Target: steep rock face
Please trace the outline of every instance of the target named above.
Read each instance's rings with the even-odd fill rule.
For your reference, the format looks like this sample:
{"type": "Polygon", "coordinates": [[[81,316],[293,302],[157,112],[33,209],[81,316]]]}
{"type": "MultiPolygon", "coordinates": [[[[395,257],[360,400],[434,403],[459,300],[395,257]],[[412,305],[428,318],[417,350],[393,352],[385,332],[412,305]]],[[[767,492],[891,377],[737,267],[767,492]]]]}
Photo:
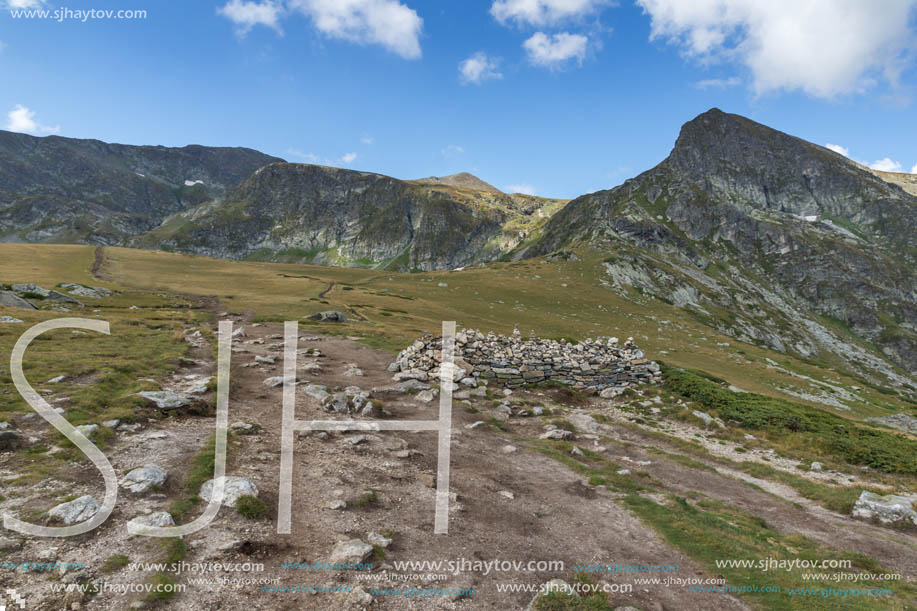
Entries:
{"type": "Polygon", "coordinates": [[[628,255],[608,264],[608,274],[617,287],[629,286],[696,310],[699,316],[736,337],[809,356],[828,350],[874,370],[884,369],[872,354],[841,340],[828,328],[838,324],[878,347],[882,354],[912,374],[917,371],[917,198],[836,153],[740,117],[714,109],[685,124],[670,156],[656,167],[614,189],[584,196],[571,202],[548,223],[542,240],[525,254],[544,254],[578,241],[628,255]]]}
{"type": "Polygon", "coordinates": [[[180,148],[110,144],[95,140],[81,140],[52,136],[41,138],[0,130],[0,241],[75,242],[110,244],[120,243],[125,237],[156,227],[168,215],[218,196],[262,166],[279,160],[250,149],[191,146],[180,148]]]}
{"type": "Polygon", "coordinates": [[[219,200],[173,216],[158,229],[131,242],[137,246],[151,246],[227,258],[291,258],[315,263],[376,265],[400,269],[438,269],[454,267],[489,259],[500,253],[497,245],[492,243],[515,212],[490,205],[483,205],[465,192],[406,182],[381,175],[314,165],[279,163],[264,167],[219,200]]]}

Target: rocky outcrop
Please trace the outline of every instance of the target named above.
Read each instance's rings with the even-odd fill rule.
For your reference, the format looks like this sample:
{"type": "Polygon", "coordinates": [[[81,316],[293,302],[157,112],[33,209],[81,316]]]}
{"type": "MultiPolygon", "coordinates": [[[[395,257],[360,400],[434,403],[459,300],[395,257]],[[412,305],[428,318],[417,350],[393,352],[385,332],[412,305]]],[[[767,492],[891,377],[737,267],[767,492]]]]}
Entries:
{"type": "Polygon", "coordinates": [[[917,496],[887,495],[883,496],[867,491],[863,491],[855,504],[852,515],[864,519],[877,521],[883,524],[902,524],[910,526],[917,526],[917,496]]]}
{"type": "MultiPolygon", "coordinates": [[[[658,364],[643,358],[643,354],[630,338],[620,347],[617,338],[588,339],[576,344],[537,338],[533,333],[526,341],[516,329],[511,337],[490,333],[486,336],[478,330],[466,329],[457,333],[455,338],[453,382],[473,388],[481,379],[508,387],[516,387],[553,381],[574,387],[599,391],[610,388],[624,388],[635,384],[661,382],[661,376],[658,364]]],[[[390,369],[396,371],[394,380],[422,381],[440,379],[441,374],[443,338],[426,335],[400,353],[390,369]]]]}

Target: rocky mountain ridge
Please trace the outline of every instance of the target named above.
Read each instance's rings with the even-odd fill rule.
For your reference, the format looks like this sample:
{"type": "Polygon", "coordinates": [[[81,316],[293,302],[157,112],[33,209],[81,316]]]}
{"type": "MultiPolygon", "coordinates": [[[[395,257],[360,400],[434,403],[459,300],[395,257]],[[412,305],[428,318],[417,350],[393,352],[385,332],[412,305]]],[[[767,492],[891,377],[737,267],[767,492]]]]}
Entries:
{"type": "Polygon", "coordinates": [[[917,371],[917,198],[839,154],[740,117],[714,109],[685,124],[670,156],[657,166],[615,188],[577,198],[551,219],[541,240],[518,256],[540,255],[577,245],[609,252],[602,281],[615,291],[632,293],[639,299],[649,295],[691,310],[718,329],[740,339],[809,358],[832,352],[852,367],[880,370],[901,385],[917,371]],[[878,345],[883,355],[904,369],[894,372],[856,338],[878,345]]]}
{"type": "Polygon", "coordinates": [[[221,195],[226,188],[237,183],[265,164],[280,160],[251,149],[207,147],[195,145],[178,148],[124,145],[54,136],[38,137],[0,130],[0,241],[119,244],[126,238],[155,228],[169,215],[221,195]]]}

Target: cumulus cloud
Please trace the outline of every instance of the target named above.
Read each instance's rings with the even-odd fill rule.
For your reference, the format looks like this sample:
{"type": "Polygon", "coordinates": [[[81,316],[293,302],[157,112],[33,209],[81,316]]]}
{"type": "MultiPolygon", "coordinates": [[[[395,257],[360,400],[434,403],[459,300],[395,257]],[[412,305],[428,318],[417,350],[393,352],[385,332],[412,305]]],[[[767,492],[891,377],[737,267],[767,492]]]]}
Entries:
{"type": "Polygon", "coordinates": [[[19,103],[8,112],[7,117],[6,129],[13,132],[26,133],[35,135],[44,134],[57,134],[60,130],[60,126],[49,126],[41,124],[35,119],[35,112],[19,103]]]}
{"type": "Polygon", "coordinates": [[[504,190],[504,192],[511,193],[519,193],[529,195],[535,195],[536,193],[535,188],[528,184],[515,184],[513,185],[508,185],[504,190]]]}
{"type": "Polygon", "coordinates": [[[724,89],[736,86],[741,83],[741,79],[738,77],[732,77],[725,79],[707,79],[699,81],[695,84],[696,87],[703,90],[710,89],[724,89]]]}
{"type": "Polygon", "coordinates": [[[537,32],[523,43],[523,47],[526,51],[531,62],[537,65],[555,68],[572,59],[581,64],[586,54],[588,40],[586,36],[564,32],[559,33],[549,36],[542,32],[537,32]]]}
{"type": "Polygon", "coordinates": [[[752,87],[756,93],[784,90],[799,90],[816,97],[826,98],[866,90],[882,77],[894,85],[903,66],[905,55],[913,45],[913,33],[909,27],[910,17],[917,4],[917,0],[885,0],[881,5],[855,0],[771,0],[767,2],[754,0],[637,0],[638,5],[651,17],[651,38],[667,40],[681,49],[686,56],[703,62],[718,61],[738,62],[750,70],[752,87]]]}
{"type": "Polygon", "coordinates": [[[465,84],[480,84],[486,80],[497,79],[501,79],[503,75],[498,70],[498,61],[490,57],[483,51],[479,51],[468,58],[459,63],[459,77],[461,82],[465,84]]]}
{"type": "Polygon", "coordinates": [[[418,59],[422,54],[419,39],[422,29],[423,21],[414,10],[397,0],[289,0],[289,8],[308,16],[318,30],[329,37],[346,40],[359,44],[377,44],[407,59],[418,59]]]}
{"type": "Polygon", "coordinates": [[[901,163],[888,157],[886,157],[869,164],[869,167],[876,170],[888,172],[901,172],[903,168],[901,163]]]}
{"type": "Polygon", "coordinates": [[[280,26],[280,18],[283,12],[282,6],[270,0],[266,0],[262,2],[256,2],[241,0],[231,0],[217,10],[218,13],[235,23],[237,32],[241,36],[245,36],[255,25],[261,25],[272,28],[279,33],[283,33],[280,26]]]}
{"type": "Polygon", "coordinates": [[[489,13],[501,24],[512,22],[518,25],[526,25],[538,27],[550,27],[566,21],[578,19],[597,13],[603,7],[612,3],[608,0],[494,0],[489,13]]]}
{"type": "Polygon", "coordinates": [[[442,156],[447,158],[454,157],[461,154],[465,152],[464,148],[458,145],[450,144],[443,148],[441,151],[442,156]]]}
{"type": "Polygon", "coordinates": [[[824,146],[830,150],[849,158],[849,149],[840,145],[828,143],[824,146]]]}
{"type": "Polygon", "coordinates": [[[13,10],[22,9],[35,9],[43,6],[44,2],[43,0],[7,0],[4,4],[6,8],[13,10]]]}
{"type": "Polygon", "coordinates": [[[285,154],[289,157],[295,158],[305,163],[315,164],[329,166],[337,166],[348,165],[357,159],[358,155],[352,152],[344,154],[339,157],[331,158],[321,156],[311,152],[307,152],[291,147],[286,150],[285,154]]]}
{"type": "MultiPolygon", "coordinates": [[[[851,158],[849,149],[843,146],[831,143],[827,143],[825,147],[831,150],[855,161],[860,164],[875,170],[889,172],[904,172],[904,167],[902,163],[889,157],[882,158],[873,162],[861,161],[851,158]]],[[[917,164],[911,169],[910,173],[917,174],[917,164]]]]}

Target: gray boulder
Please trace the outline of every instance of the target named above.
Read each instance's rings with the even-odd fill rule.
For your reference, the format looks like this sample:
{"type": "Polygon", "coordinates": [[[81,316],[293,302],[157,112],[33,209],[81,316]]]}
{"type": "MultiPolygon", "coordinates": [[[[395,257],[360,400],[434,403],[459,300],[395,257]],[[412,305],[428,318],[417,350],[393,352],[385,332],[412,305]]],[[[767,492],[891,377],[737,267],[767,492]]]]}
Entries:
{"type": "Polygon", "coordinates": [[[143,391],[138,394],[152,403],[160,410],[170,410],[190,406],[192,401],[189,397],[170,391],[143,391]]]}
{"type": "Polygon", "coordinates": [[[33,304],[13,293],[5,291],[0,291],[0,306],[5,307],[9,307],[25,309],[38,309],[33,304]]]}
{"type": "MultiPolygon", "coordinates": [[[[257,488],[249,479],[238,476],[224,476],[224,493],[222,501],[222,506],[234,506],[239,497],[244,496],[258,496],[259,492],[257,488]]],[[[201,488],[200,493],[201,498],[209,502],[213,494],[214,480],[212,479],[204,483],[201,488]]]]}
{"type": "Polygon", "coordinates": [[[129,524],[143,528],[144,527],[165,527],[174,526],[175,524],[174,520],[170,513],[162,511],[160,512],[155,512],[147,515],[139,516],[130,520],[129,524]]]}
{"type": "Polygon", "coordinates": [[[0,452],[4,452],[11,451],[19,447],[22,441],[21,437],[17,432],[5,430],[0,432],[0,452]]]}
{"type": "Polygon", "coordinates": [[[141,494],[146,492],[154,487],[161,486],[166,481],[167,475],[165,470],[156,465],[149,464],[132,470],[123,478],[119,482],[122,487],[135,494],[141,494]]]}
{"type": "Polygon", "coordinates": [[[15,324],[20,324],[24,322],[23,320],[11,317],[12,316],[0,316],[0,323],[15,324]]]}
{"type": "Polygon", "coordinates": [[[98,502],[90,495],[85,495],[72,501],[60,504],[51,509],[48,513],[50,517],[60,521],[67,525],[82,522],[89,519],[97,513],[101,508],[98,502]]]}
{"type": "Polygon", "coordinates": [[[311,315],[309,318],[321,322],[328,322],[343,323],[348,321],[347,316],[340,311],[329,311],[319,312],[311,315]]]}
{"type": "Polygon", "coordinates": [[[303,392],[309,397],[321,403],[330,395],[327,390],[326,386],[310,384],[304,387],[303,392]]]}
{"type": "Polygon", "coordinates": [[[329,562],[333,564],[344,564],[348,565],[355,564],[361,564],[368,560],[373,551],[372,546],[357,539],[339,542],[333,549],[329,558],[329,562]]]}
{"type": "Polygon", "coordinates": [[[567,430],[563,429],[554,429],[541,435],[539,439],[552,440],[565,440],[569,439],[573,437],[573,433],[567,430]]]}
{"type": "Polygon", "coordinates": [[[882,496],[868,491],[863,491],[854,506],[852,513],[854,517],[870,520],[874,519],[884,524],[907,523],[917,526],[917,512],[914,505],[917,501],[917,496],[889,495],[882,496]]]}

